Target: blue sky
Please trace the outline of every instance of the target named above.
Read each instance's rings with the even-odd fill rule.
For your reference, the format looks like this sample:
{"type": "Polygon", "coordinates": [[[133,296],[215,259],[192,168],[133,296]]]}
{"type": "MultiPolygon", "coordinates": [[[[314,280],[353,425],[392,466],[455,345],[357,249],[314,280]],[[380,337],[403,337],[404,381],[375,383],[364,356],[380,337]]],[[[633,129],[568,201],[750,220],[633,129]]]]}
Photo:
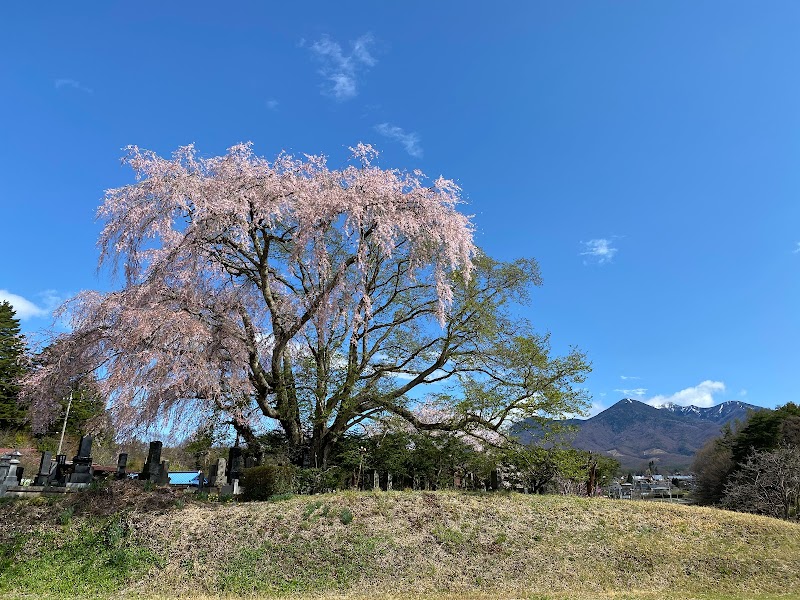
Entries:
{"type": "Polygon", "coordinates": [[[82,289],[111,289],[115,282],[96,270],[98,225],[93,216],[105,189],[132,182],[131,170],[120,166],[121,148],[132,143],[164,154],[193,141],[201,154],[216,155],[238,142],[252,140],[258,153],[271,158],[280,151],[328,154],[333,165],[344,165],[350,146],[361,140],[378,146],[381,166],[414,169],[458,180],[477,223],[479,245],[496,258],[537,257],[546,281],[525,313],[541,330],[551,330],[556,352],[575,345],[586,351],[595,368],[587,383],[597,411],[623,397],[703,405],[737,399],[769,407],[799,400],[800,349],[800,4],[794,2],[407,2],[399,3],[353,2],[258,3],[158,2],[14,3],[3,7],[0,26],[0,295],[13,301],[29,334],[49,325],[52,306],[82,289]]]}

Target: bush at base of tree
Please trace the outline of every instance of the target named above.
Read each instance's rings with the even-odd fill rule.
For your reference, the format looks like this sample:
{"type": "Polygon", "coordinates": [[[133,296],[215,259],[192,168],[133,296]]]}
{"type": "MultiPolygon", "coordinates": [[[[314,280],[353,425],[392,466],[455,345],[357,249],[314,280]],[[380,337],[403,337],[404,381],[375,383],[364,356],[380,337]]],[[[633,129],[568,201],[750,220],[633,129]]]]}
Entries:
{"type": "Polygon", "coordinates": [[[243,488],[242,499],[248,501],[266,500],[275,495],[288,493],[293,491],[295,469],[288,465],[264,465],[243,470],[242,484],[243,488]]]}

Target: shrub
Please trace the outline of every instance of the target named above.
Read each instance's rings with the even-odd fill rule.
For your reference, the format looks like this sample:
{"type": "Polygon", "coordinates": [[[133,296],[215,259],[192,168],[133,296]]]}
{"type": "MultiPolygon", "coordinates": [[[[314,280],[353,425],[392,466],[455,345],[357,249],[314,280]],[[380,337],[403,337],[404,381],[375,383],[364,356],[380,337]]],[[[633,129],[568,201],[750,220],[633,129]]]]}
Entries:
{"type": "Polygon", "coordinates": [[[330,492],[341,488],[344,476],[342,469],[336,466],[325,469],[315,468],[307,468],[299,469],[295,472],[294,487],[294,492],[300,494],[310,494],[330,492]]]}
{"type": "Polygon", "coordinates": [[[247,501],[260,500],[267,500],[273,496],[287,493],[292,491],[294,481],[295,469],[291,466],[270,464],[247,469],[243,471],[242,483],[243,489],[242,499],[247,501]]]}

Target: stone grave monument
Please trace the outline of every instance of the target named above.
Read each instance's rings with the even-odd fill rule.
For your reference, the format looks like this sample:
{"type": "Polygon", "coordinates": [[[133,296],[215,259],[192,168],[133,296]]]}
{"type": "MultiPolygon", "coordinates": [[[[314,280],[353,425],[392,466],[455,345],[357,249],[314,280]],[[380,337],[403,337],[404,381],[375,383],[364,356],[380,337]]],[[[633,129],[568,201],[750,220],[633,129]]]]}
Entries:
{"type": "Polygon", "coordinates": [[[227,483],[226,478],[226,469],[227,463],[225,458],[219,458],[212,467],[209,477],[209,487],[222,487],[227,483]]]}
{"type": "Polygon", "coordinates": [[[72,472],[67,478],[67,486],[76,485],[87,485],[91,483],[93,479],[93,474],[91,450],[93,439],[92,435],[84,435],[80,439],[78,454],[73,459],[73,467],[72,472]]]}
{"type": "Polygon", "coordinates": [[[121,453],[118,455],[117,468],[115,475],[116,479],[125,479],[127,476],[127,469],[126,471],[128,455],[127,453],[121,453]]]}
{"type": "Polygon", "coordinates": [[[139,480],[151,481],[155,483],[159,480],[161,468],[161,453],[163,445],[161,441],[152,441],[149,446],[148,457],[139,476],[139,480]]]}
{"type": "Polygon", "coordinates": [[[46,450],[42,455],[39,470],[33,481],[33,486],[47,486],[51,476],[53,464],[52,453],[46,450]]]}

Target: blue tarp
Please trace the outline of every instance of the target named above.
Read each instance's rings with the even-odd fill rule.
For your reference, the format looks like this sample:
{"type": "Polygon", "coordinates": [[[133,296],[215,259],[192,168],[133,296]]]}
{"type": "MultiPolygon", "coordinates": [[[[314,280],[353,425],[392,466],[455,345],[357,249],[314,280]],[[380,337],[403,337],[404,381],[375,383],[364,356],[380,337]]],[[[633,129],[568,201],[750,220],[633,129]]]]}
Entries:
{"type": "Polygon", "coordinates": [[[169,483],[172,485],[188,485],[197,486],[198,482],[199,472],[169,472],[169,483]]]}

